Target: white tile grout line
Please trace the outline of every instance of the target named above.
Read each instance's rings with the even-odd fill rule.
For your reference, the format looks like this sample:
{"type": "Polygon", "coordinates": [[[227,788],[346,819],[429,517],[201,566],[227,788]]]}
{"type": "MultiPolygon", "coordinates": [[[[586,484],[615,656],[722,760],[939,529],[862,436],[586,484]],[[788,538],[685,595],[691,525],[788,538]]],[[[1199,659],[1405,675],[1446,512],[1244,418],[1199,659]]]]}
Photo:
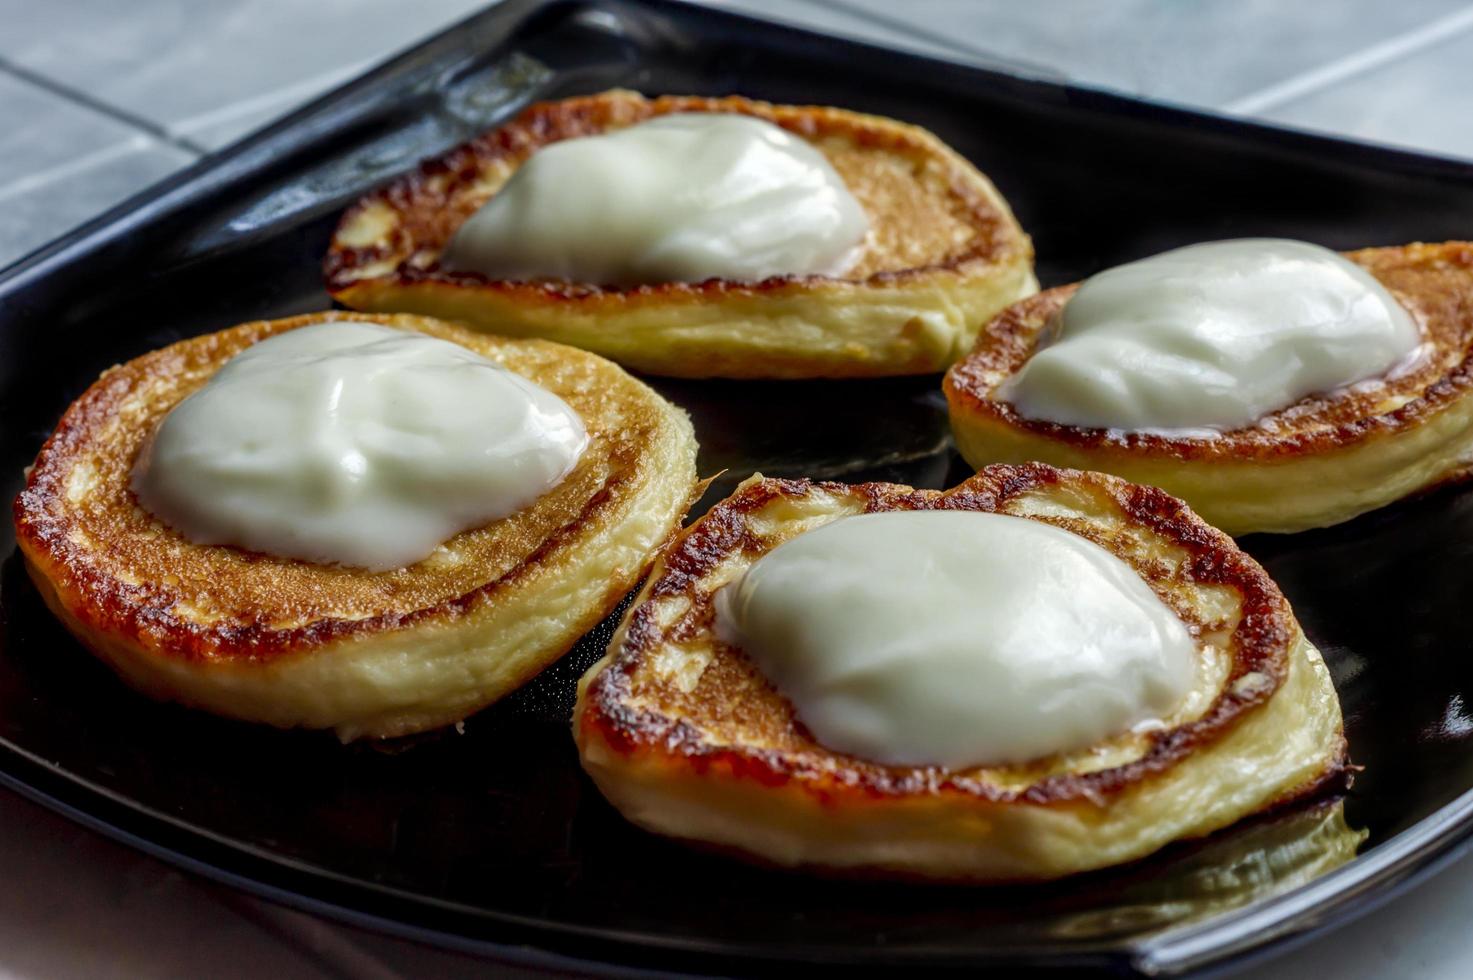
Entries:
{"type": "Polygon", "coordinates": [[[163,127],[146,117],[93,96],[89,93],[70,84],[40,72],[33,71],[0,55],[0,72],[10,75],[28,84],[138,130],[148,133],[163,142],[175,144],[178,149],[197,154],[201,149],[174,136],[163,127]]]}
{"type": "MultiPolygon", "coordinates": [[[[1003,56],[971,42],[964,37],[960,38],[938,31],[931,31],[904,20],[876,12],[867,7],[852,5],[844,0],[799,0],[805,5],[834,13],[839,13],[881,28],[899,36],[941,47],[962,55],[982,67],[1024,77],[1051,80],[1068,80],[1068,76],[1059,68],[1008,56],[1003,56]]],[[[820,33],[830,33],[831,29],[823,24],[807,28],[820,33]]],[[[766,18],[765,14],[751,13],[753,17],[766,18]]],[[[836,33],[845,36],[841,27],[836,33]]],[[[742,12],[738,7],[734,12],[742,12]]]]}
{"type": "Polygon", "coordinates": [[[185,138],[202,129],[230,121],[282,103],[290,103],[288,109],[366,71],[381,59],[370,58],[323,72],[283,87],[232,102],[224,106],[185,119],[168,127],[170,132],[185,138]]]}
{"type": "Polygon", "coordinates": [[[1255,115],[1387,64],[1473,28],[1473,7],[1469,7],[1382,42],[1227,103],[1220,110],[1231,114],[1255,115]]]}
{"type": "Polygon", "coordinates": [[[64,164],[22,177],[0,187],[0,202],[37,190],[53,182],[64,179],[96,166],[145,148],[156,142],[154,138],[144,133],[137,133],[116,143],[90,153],[78,156],[64,164]]]}

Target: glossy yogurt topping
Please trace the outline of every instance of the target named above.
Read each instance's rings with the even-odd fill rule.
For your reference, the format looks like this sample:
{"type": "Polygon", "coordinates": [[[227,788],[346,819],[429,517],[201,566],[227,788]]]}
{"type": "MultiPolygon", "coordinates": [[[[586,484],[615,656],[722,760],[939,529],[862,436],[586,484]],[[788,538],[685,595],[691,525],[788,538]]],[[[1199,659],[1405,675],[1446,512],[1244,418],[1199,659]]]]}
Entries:
{"type": "Polygon", "coordinates": [[[233,545],[282,557],[386,571],[420,561],[453,535],[523,509],[561,481],[571,470],[589,441],[581,418],[558,396],[455,343],[373,324],[338,322],[300,328],[260,342],[231,359],[202,387],[167,414],[135,468],[132,484],[143,507],[196,543],[233,545]]]}
{"type": "Polygon", "coordinates": [[[1244,427],[1303,398],[1388,374],[1414,357],[1422,338],[1411,316],[1372,275],[1335,252],[1310,243],[1276,239],[1245,239],[1192,245],[1108,270],[1087,279],[1065,305],[1050,340],[997,393],[1024,417],[1083,427],[1129,430],[1206,430],[1205,435],[1244,427]]]}
{"type": "Polygon", "coordinates": [[[1197,672],[1197,648],[1186,627],[1129,566],[1094,543],[1059,528],[1026,518],[964,511],[889,512],[844,518],[784,542],[716,594],[717,634],[745,651],[794,706],[797,716],[820,743],[841,752],[886,764],[960,767],[1025,761],[1078,749],[1170,714],[1191,691],[1197,672]]]}
{"type": "Polygon", "coordinates": [[[488,202],[459,228],[441,260],[445,267],[511,280],[550,279],[623,286],[667,282],[695,282],[713,278],[756,280],[783,274],[838,274],[851,264],[869,227],[864,211],[824,155],[804,140],[768,122],[743,115],[692,113],[661,116],[616,132],[556,142],[535,152],[488,202]]]}

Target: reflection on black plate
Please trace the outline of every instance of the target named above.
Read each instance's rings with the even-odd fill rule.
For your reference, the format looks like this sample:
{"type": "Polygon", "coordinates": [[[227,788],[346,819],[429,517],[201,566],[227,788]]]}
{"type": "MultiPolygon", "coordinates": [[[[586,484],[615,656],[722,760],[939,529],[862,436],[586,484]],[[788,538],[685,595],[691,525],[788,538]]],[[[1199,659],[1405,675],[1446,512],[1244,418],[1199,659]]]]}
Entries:
{"type": "MultiPolygon", "coordinates": [[[[0,522],[0,779],[216,875],[435,938],[525,959],[525,946],[630,963],[750,972],[772,957],[838,965],[1019,963],[1180,971],[1355,911],[1468,834],[1473,804],[1458,799],[1473,786],[1473,659],[1467,655],[1467,569],[1473,566],[1473,495],[1453,487],[1322,532],[1242,542],[1275,576],[1336,675],[1354,760],[1366,766],[1344,808],[1312,809],[1249,824],[1134,866],[1039,888],[969,889],[839,883],[752,868],[643,834],[622,822],[581,775],[567,725],[575,679],[607,640],[609,623],[524,690],[452,731],[386,749],[339,745],[330,736],[266,731],[148,702],[121,686],[47,615],[14,554],[9,522],[0,522]],[[1362,857],[1326,874],[1352,852],[1363,828],[1362,857]]],[[[776,29],[705,10],[649,2],[511,3],[485,14],[153,196],[143,205],[0,278],[0,488],[7,500],[63,408],[105,367],[171,340],[244,320],[324,307],[317,266],[339,211],[375,182],[490,125],[527,100],[612,87],[832,103],[928,125],[994,177],[1035,239],[1045,286],[1191,240],[1250,235],[1300,236],[1338,248],[1463,237],[1473,225],[1473,167],[1268,131],[776,29]]],[[[947,486],[967,474],[951,451],[936,378],[861,383],[654,382],[695,417],[706,475],[725,468],[706,505],[750,472],[947,486]]]]}
{"type": "Polygon", "coordinates": [[[1168,854],[1130,869],[1110,886],[1111,902],[1086,899],[1089,909],[1059,918],[1055,932],[1061,939],[1104,939],[1175,925],[1233,910],[1307,883],[1350,861],[1368,834],[1346,824],[1343,799],[1321,800],[1249,821],[1199,843],[1179,845],[1168,854]]]}

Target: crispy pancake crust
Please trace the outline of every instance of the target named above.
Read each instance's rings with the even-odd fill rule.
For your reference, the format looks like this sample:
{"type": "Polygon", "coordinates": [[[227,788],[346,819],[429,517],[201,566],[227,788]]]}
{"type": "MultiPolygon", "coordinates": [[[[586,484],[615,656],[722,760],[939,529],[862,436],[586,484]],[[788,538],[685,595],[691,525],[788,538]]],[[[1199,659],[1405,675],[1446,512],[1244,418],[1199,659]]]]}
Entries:
{"type": "Polygon", "coordinates": [[[1256,426],[1230,431],[1213,440],[1085,428],[1023,418],[1007,403],[994,398],[998,387],[1026,363],[1046,326],[1078,288],[1077,284],[1049,290],[1007,308],[983,329],[972,352],[949,371],[943,385],[959,450],[974,465],[1032,460],[1107,471],[1134,481],[1159,486],[1185,499],[1203,518],[1229,532],[1294,531],[1337,523],[1415,492],[1467,474],[1473,448],[1473,243],[1451,242],[1360,250],[1346,255],[1379,279],[1414,317],[1423,333],[1425,355],[1405,374],[1309,397],[1263,418],[1256,426]]]}
{"type": "Polygon", "coordinates": [[[611,801],[633,821],[651,830],[729,848],[775,863],[879,874],[984,881],[1042,879],[1133,860],[1181,837],[1197,837],[1345,776],[1346,763],[1339,705],[1322,659],[1304,637],[1284,598],[1260,566],[1169,494],[1107,476],[1033,465],[989,467],[947,493],[886,484],[848,485],[754,478],[681,535],[665,552],[606,655],[583,679],[573,727],[585,767],[611,801]],[[1094,541],[1130,564],[1187,625],[1200,644],[1198,687],[1160,731],[1124,733],[1085,750],[1022,764],[964,769],[886,766],[838,753],[819,745],[796,719],[792,708],[744,654],[715,637],[713,594],[758,558],[795,534],[849,514],[911,509],[955,509],[1010,514],[1049,522],[1094,541]]]}
{"type": "Polygon", "coordinates": [[[652,554],[678,526],[695,486],[693,433],[684,415],[614,365],[595,356],[555,344],[488,337],[423,317],[323,313],[243,325],[169,346],[109,370],[71,406],[41,451],[13,508],[18,540],[33,578],[58,616],[93,650],[146,693],[277,726],[333,727],[344,737],[398,735],[454,722],[527,680],[600,620],[641,577],[652,554]],[[230,357],[264,338],[299,327],[331,320],[357,320],[420,332],[469,347],[561,396],[584,419],[591,443],[570,476],[527,509],[451,538],[429,557],[409,567],[377,573],[192,543],[141,509],[129,486],[130,471],[147,438],[169,410],[207,381],[230,357]]]}
{"type": "Polygon", "coordinates": [[[988,178],[925,130],[887,119],[826,107],[779,106],[738,98],[661,97],[649,100],[633,92],[618,91],[533,105],[512,121],[366,197],[344,215],[323,265],[328,290],[353,309],[429,313],[497,333],[537,336],[585,347],[650,373],[694,377],[860,377],[940,371],[969,348],[978,326],[1001,307],[1035,291],[1031,243],[988,178]],[[872,229],[863,254],[845,276],[780,276],[757,282],[662,283],[624,289],[558,281],[513,282],[440,269],[436,263],[457,228],[490,198],[535,150],[559,140],[602,133],[671,112],[741,113],[769,121],[809,140],[828,157],[868,213],[872,229]]]}

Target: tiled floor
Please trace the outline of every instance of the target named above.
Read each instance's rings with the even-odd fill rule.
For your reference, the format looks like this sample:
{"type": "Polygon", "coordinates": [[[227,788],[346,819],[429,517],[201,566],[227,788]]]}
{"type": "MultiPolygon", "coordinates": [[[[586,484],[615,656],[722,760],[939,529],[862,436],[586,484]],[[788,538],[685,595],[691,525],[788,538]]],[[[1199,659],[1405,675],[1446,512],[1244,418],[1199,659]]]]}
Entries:
{"type": "MultiPolygon", "coordinates": [[[[485,0],[314,0],[176,0],[0,2],[0,267],[176,169],[232,141],[376,62],[480,8],[485,0]]],[[[1473,158],[1473,2],[1451,0],[1031,0],[711,0],[713,4],[875,42],[1227,112],[1473,158]]],[[[199,882],[0,791],[0,980],[12,977],[366,977],[482,975],[485,965],[275,908],[199,882]]],[[[1463,925],[1473,914],[1473,864],[1465,862],[1356,928],[1312,944],[1265,969],[1261,975],[1286,978],[1316,972],[1348,978],[1411,975],[1452,978],[1473,975],[1473,957],[1463,925]]]]}
{"type": "Polygon", "coordinates": [[[1449,15],[1469,12],[1466,0],[1407,0],[1398,3],[1259,0],[1111,0],[1048,0],[1024,4],[1009,0],[911,0],[902,7],[890,0],[845,0],[846,5],[892,25],[895,30],[922,30],[965,41],[981,53],[1044,65],[1079,82],[1143,96],[1218,110],[1449,15]]]}
{"type": "Polygon", "coordinates": [[[133,4],[78,0],[52,4],[0,0],[0,183],[0,267],[207,152],[222,147],[403,48],[485,6],[484,0],[420,0],[411,6],[383,0],[249,0],[240,3],[146,0],[133,4]]]}
{"type": "Polygon", "coordinates": [[[194,159],[195,155],[160,141],[131,125],[9,74],[0,73],[0,216],[0,266],[194,159]]]}
{"type": "Polygon", "coordinates": [[[1443,18],[1446,30],[1421,36],[1425,43],[1411,56],[1394,55],[1367,64],[1343,78],[1262,108],[1250,107],[1271,120],[1293,126],[1316,129],[1360,139],[1417,147],[1448,155],[1473,158],[1473,54],[1473,11],[1463,10],[1461,16],[1443,18]]]}

